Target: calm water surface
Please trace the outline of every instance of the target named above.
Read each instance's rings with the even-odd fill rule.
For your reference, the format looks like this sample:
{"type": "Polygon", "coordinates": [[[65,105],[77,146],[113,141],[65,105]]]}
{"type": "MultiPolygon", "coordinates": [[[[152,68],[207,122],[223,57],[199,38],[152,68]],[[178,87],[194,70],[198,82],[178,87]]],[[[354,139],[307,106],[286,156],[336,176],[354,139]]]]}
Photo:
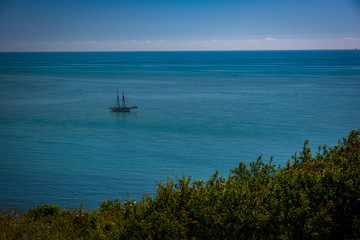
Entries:
{"type": "Polygon", "coordinates": [[[273,155],[276,164],[284,164],[294,153],[300,151],[305,139],[309,139],[314,152],[319,144],[335,145],[339,138],[347,135],[349,131],[360,127],[360,51],[263,51],[217,52],[125,52],[43,53],[0,53],[0,207],[9,202],[16,203],[22,208],[47,203],[55,203],[63,207],[76,206],[81,202],[94,209],[105,199],[124,198],[128,194],[135,199],[146,193],[154,194],[156,181],[166,181],[168,176],[185,174],[193,179],[207,179],[217,169],[225,175],[241,161],[248,163],[262,154],[266,161],[273,155]],[[128,105],[138,105],[138,109],[129,113],[111,113],[107,108],[116,105],[116,88],[125,91],[128,105]]]}

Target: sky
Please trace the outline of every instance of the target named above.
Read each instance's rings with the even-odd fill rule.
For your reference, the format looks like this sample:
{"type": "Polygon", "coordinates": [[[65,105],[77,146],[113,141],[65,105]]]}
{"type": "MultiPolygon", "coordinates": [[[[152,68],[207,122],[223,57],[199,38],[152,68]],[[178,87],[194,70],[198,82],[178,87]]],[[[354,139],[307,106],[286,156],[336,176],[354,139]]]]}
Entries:
{"type": "Polygon", "coordinates": [[[289,50],[312,49],[349,49],[360,48],[360,0],[60,0],[0,0],[0,52],[17,51],[181,51],[204,50],[289,50]]]}

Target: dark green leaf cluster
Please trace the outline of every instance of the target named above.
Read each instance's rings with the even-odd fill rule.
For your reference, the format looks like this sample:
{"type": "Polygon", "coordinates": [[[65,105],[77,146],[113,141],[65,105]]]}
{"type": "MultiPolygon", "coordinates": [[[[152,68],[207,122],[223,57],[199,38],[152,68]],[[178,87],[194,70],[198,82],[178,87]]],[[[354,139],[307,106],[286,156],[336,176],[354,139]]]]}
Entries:
{"type": "Polygon", "coordinates": [[[169,178],[166,183],[159,183],[155,197],[144,195],[138,202],[130,198],[125,201],[113,200],[105,200],[94,212],[81,207],[74,209],[61,210],[57,205],[43,205],[22,213],[12,205],[0,212],[0,239],[7,239],[360,239],[360,146],[359,131],[353,130],[347,137],[340,140],[338,145],[331,148],[324,146],[318,148],[318,152],[313,155],[306,140],[301,152],[293,156],[284,167],[277,167],[270,162],[265,164],[261,157],[247,166],[242,162],[235,168],[231,170],[229,176],[224,179],[217,170],[207,181],[200,180],[196,181],[187,176],[169,178]]]}

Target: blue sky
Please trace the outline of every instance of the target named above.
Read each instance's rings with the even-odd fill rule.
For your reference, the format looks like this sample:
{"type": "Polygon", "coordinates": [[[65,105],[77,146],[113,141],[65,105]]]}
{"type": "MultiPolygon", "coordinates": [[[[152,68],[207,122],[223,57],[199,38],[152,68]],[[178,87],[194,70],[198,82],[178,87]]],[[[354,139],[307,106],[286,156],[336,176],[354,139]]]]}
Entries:
{"type": "Polygon", "coordinates": [[[360,0],[214,0],[103,0],[0,0],[0,51],[152,51],[175,50],[249,50],[304,49],[347,49],[360,48],[360,0]]]}

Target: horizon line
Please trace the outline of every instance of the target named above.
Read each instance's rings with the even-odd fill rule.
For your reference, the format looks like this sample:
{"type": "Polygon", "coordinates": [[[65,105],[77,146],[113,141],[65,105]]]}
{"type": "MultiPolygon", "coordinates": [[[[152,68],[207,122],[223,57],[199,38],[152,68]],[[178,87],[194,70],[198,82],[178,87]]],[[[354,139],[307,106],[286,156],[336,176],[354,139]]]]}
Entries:
{"type": "Polygon", "coordinates": [[[95,52],[233,52],[260,51],[352,51],[356,51],[359,49],[357,48],[341,48],[337,49],[263,49],[259,50],[259,49],[233,50],[200,50],[65,50],[43,51],[0,51],[0,53],[63,53],[61,52],[66,53],[95,52]]]}

